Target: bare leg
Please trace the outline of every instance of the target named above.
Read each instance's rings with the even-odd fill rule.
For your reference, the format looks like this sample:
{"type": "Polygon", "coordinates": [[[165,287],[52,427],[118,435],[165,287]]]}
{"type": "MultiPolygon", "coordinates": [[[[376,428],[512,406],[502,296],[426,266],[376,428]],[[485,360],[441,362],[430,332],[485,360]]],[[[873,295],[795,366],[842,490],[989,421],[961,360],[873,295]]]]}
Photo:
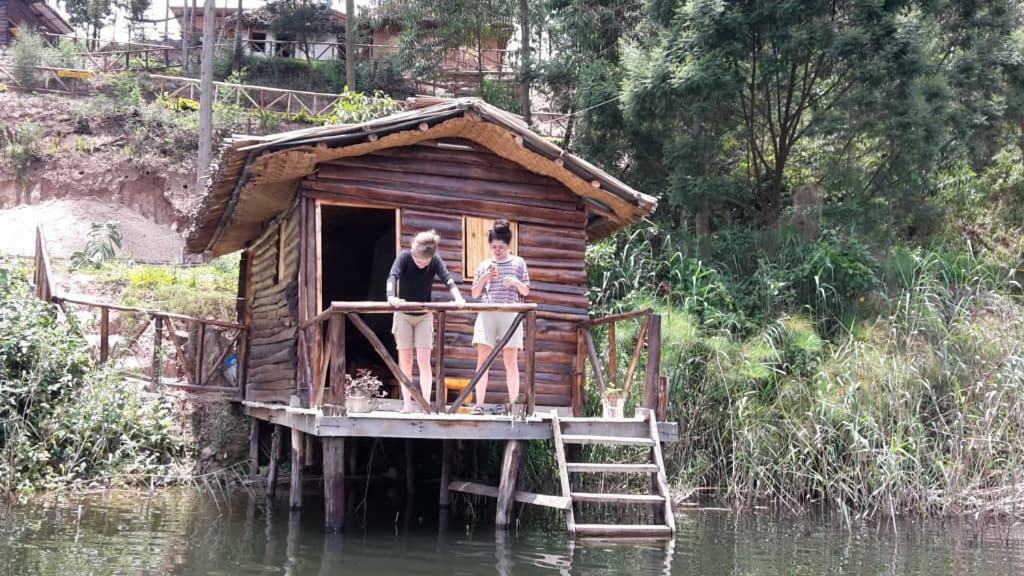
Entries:
{"type": "Polygon", "coordinates": [[[520,379],[518,363],[518,349],[510,348],[504,348],[502,351],[504,364],[506,373],[510,405],[514,404],[519,394],[520,384],[520,379]]]}
{"type": "MultiPolygon", "coordinates": [[[[476,398],[476,406],[483,408],[485,399],[488,382],[488,374],[486,371],[479,379],[474,391],[476,398]]],[[[483,344],[477,344],[477,357],[478,355],[477,368],[478,371],[494,348],[483,344]]]]}
{"type": "MultiPolygon", "coordinates": [[[[399,349],[398,354],[400,367],[403,373],[412,382],[413,358],[413,349],[399,349]]],[[[402,413],[407,413],[411,412],[411,398],[408,392],[404,386],[400,386],[403,403],[402,413]]]]}
{"type": "Polygon", "coordinates": [[[432,383],[431,348],[416,348],[416,356],[420,381],[420,389],[425,400],[429,403],[431,397],[432,383]]]}

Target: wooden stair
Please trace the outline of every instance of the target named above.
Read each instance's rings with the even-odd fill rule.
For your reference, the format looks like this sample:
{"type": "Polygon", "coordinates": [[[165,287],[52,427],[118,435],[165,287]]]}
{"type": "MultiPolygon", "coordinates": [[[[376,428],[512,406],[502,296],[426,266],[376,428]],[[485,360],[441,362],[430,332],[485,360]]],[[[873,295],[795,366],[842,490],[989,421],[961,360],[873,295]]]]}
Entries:
{"type": "Polygon", "coordinates": [[[606,427],[612,432],[621,427],[621,434],[587,435],[564,433],[564,426],[570,426],[575,421],[585,419],[561,418],[556,413],[552,413],[553,436],[559,471],[562,495],[570,501],[566,511],[567,530],[572,534],[583,537],[626,538],[667,538],[673,536],[675,529],[674,518],[656,420],[653,411],[647,411],[642,419],[605,420],[606,427]],[[575,522],[573,503],[594,502],[609,504],[637,504],[654,506],[658,523],[650,524],[588,524],[575,522]],[[591,474],[595,473],[623,473],[653,475],[654,494],[627,494],[584,492],[572,491],[570,474],[591,474]],[[566,445],[650,446],[650,462],[640,463],[607,463],[567,462],[566,445]],[[638,422],[647,421],[644,435],[639,435],[635,432],[638,422]]]}

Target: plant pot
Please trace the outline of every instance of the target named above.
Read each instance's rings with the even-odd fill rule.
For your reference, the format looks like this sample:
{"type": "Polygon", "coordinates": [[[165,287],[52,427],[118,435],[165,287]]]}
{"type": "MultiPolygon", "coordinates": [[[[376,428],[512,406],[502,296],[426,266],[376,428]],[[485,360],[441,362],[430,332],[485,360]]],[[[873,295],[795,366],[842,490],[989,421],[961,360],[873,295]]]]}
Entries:
{"type": "Polygon", "coordinates": [[[348,413],[367,413],[372,411],[372,407],[371,398],[364,396],[348,396],[346,399],[346,408],[348,413]]]}
{"type": "Polygon", "coordinates": [[[602,418],[623,418],[624,416],[625,397],[602,397],[602,418]]]}

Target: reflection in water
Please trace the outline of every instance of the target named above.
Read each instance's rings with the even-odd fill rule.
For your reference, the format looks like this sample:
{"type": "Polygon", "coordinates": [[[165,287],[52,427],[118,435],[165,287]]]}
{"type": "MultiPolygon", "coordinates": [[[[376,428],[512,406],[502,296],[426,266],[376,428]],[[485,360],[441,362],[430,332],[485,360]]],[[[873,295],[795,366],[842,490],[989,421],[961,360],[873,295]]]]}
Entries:
{"type": "Polygon", "coordinates": [[[217,503],[192,491],[167,492],[150,499],[136,495],[95,497],[56,502],[51,498],[0,510],[0,575],[171,574],[201,574],[374,575],[498,575],[502,576],[627,574],[636,575],[731,575],[821,574],[961,576],[1024,574],[1024,547],[1019,543],[1003,544],[1002,531],[990,534],[973,529],[903,526],[896,536],[888,526],[847,531],[822,521],[792,521],[762,516],[733,516],[725,514],[681,514],[677,539],[668,542],[636,541],[621,543],[569,541],[561,532],[524,527],[506,534],[485,526],[470,530],[459,516],[428,517],[413,510],[373,510],[353,521],[344,534],[324,533],[320,502],[310,499],[301,513],[289,513],[285,499],[268,504],[243,495],[217,503]]]}

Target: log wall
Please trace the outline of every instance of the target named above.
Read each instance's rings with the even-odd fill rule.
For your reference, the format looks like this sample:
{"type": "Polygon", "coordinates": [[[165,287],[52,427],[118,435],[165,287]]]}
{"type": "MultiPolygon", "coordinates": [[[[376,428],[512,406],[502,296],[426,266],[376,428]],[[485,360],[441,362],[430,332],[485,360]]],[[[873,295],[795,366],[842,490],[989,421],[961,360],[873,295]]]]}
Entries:
{"type": "Polygon", "coordinates": [[[292,210],[270,224],[266,232],[249,248],[252,270],[249,307],[252,317],[252,336],[247,377],[246,399],[251,401],[287,403],[296,386],[298,305],[298,268],[300,221],[298,210],[292,210]]]}
{"type": "MultiPolygon", "coordinates": [[[[584,255],[586,211],[578,197],[554,179],[537,175],[512,162],[480,149],[455,149],[426,145],[418,145],[320,164],[316,174],[305,179],[300,187],[305,197],[401,209],[401,245],[407,247],[416,233],[433,228],[442,236],[440,254],[455,277],[465,297],[470,298],[470,284],[463,279],[463,216],[494,218],[503,217],[519,223],[519,255],[527,261],[531,280],[531,293],[527,301],[539,304],[537,347],[537,404],[568,407],[571,402],[570,384],[575,369],[576,329],[573,322],[588,317],[584,255]]],[[[447,376],[469,378],[475,370],[476,353],[471,344],[474,314],[448,314],[445,366],[447,376]]],[[[489,402],[506,402],[504,375],[500,360],[493,368],[487,398],[489,402]]],[[[435,285],[435,300],[448,300],[447,291],[439,284],[435,285]]]]}

